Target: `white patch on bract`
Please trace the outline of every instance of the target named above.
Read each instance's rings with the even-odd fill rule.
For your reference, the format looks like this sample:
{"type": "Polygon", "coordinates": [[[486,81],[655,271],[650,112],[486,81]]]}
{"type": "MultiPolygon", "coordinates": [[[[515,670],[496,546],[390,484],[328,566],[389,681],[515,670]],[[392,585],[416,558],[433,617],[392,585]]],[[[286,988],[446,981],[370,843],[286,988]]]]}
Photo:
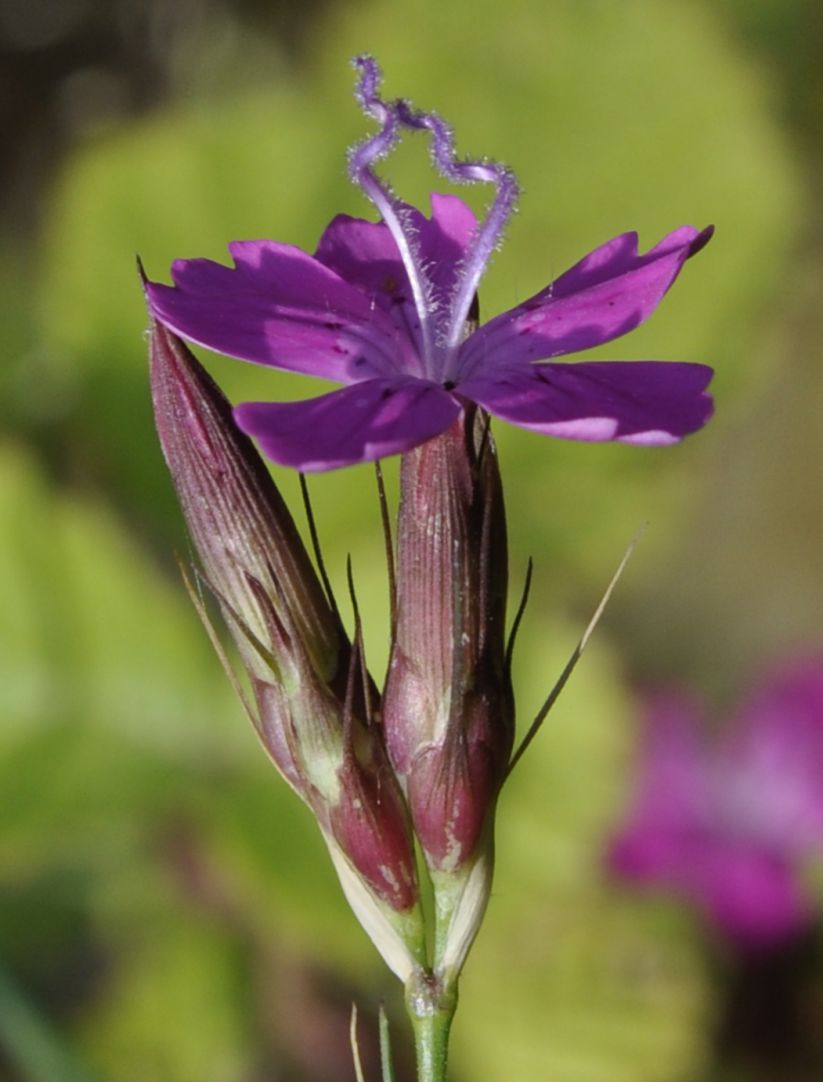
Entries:
{"type": "Polygon", "coordinates": [[[450,688],[440,703],[433,721],[431,737],[425,744],[421,743],[416,754],[421,755],[431,748],[441,749],[446,742],[451,716],[450,710],[451,690],[450,688]]]}
{"type": "MultiPolygon", "coordinates": [[[[303,740],[298,739],[303,770],[310,781],[330,806],[335,806],[340,803],[342,790],[340,778],[340,773],[344,757],[342,744],[330,746],[324,741],[316,739],[312,740],[305,735],[303,740]]],[[[307,724],[303,733],[310,734],[311,730],[307,724]]]]}
{"type": "Polygon", "coordinates": [[[389,866],[385,865],[380,865],[379,869],[382,876],[392,889],[399,892],[400,887],[400,883],[397,877],[389,866]]]}
{"type": "Polygon", "coordinates": [[[442,956],[435,961],[438,972],[459,973],[482,921],[490,894],[493,866],[493,857],[490,846],[481,844],[479,855],[469,873],[453,911],[442,956]]]}
{"type": "Polygon", "coordinates": [[[450,821],[446,829],[448,843],[445,856],[440,863],[441,870],[447,873],[453,872],[456,868],[462,852],[462,843],[456,838],[454,830],[456,819],[456,814],[450,821]]]}
{"type": "Polygon", "coordinates": [[[415,960],[401,937],[388,918],[387,913],[388,906],[380,903],[353,868],[339,848],[331,839],[325,838],[326,842],[343,890],[349,904],[355,915],[392,972],[405,984],[415,968],[415,960]]]}

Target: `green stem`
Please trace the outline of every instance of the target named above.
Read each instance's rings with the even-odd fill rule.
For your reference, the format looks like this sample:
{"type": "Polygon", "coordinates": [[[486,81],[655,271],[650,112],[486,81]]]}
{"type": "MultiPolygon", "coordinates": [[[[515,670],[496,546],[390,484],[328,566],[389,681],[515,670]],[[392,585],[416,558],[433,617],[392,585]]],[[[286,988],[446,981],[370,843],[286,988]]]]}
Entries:
{"type": "Polygon", "coordinates": [[[446,1082],[447,1076],[448,1046],[450,1030],[457,1004],[457,990],[456,983],[447,986],[428,970],[419,969],[414,972],[406,985],[406,1005],[413,1029],[416,1049],[418,1082],[446,1082]]]}

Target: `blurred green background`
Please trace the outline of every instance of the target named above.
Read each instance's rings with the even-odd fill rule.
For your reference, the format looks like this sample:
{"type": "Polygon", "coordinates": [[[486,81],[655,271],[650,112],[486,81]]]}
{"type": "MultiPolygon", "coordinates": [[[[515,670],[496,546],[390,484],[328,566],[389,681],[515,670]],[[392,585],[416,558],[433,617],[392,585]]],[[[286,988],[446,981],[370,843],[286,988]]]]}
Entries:
{"type": "MultiPolygon", "coordinates": [[[[346,1035],[351,1000],[359,1002],[366,1057],[380,999],[398,1016],[400,995],[346,908],[311,821],[265,761],[189,607],[173,559],[190,552],[152,428],[136,252],[157,279],[175,256],[223,257],[228,240],[269,236],[311,249],[335,212],[371,213],[345,176],[345,149],[368,128],[352,100],[351,55],[370,50],[386,70],[386,92],[441,111],[455,126],[462,151],[503,159],[517,171],[526,194],[480,294],[486,317],[527,296],[611,234],[636,227],[646,248],[677,225],[716,223],[717,234],[644,329],[596,353],[603,357],[701,360],[716,366],[716,417],[706,431],[669,450],[566,444],[498,426],[511,532],[513,595],[531,554],[537,571],[516,667],[520,721],[527,724],[565,660],[629,539],[644,520],[651,524],[586,659],[500,802],[498,878],[488,917],[465,973],[453,1047],[455,1082],[675,1082],[688,1079],[821,1078],[721,1062],[713,1035],[727,987],[702,929],[676,902],[638,898],[606,881],[602,845],[628,793],[638,685],[679,680],[702,690],[719,713],[772,657],[822,643],[821,375],[823,16],[816,0],[476,0],[472,2],[333,0],[0,0],[0,130],[6,161],[0,180],[0,884],[0,1081],[5,1082],[340,1082],[351,1078],[346,1035]]],[[[332,580],[341,585],[350,551],[365,612],[369,658],[379,674],[388,652],[382,546],[371,472],[361,467],[311,482],[332,580]]],[[[310,381],[213,357],[209,366],[231,397],[305,397],[310,381]]],[[[424,142],[411,139],[384,166],[399,194],[419,204],[434,187],[424,142]]],[[[276,474],[294,506],[295,478],[276,474]]],[[[463,194],[481,210],[486,192],[463,194]]]]}

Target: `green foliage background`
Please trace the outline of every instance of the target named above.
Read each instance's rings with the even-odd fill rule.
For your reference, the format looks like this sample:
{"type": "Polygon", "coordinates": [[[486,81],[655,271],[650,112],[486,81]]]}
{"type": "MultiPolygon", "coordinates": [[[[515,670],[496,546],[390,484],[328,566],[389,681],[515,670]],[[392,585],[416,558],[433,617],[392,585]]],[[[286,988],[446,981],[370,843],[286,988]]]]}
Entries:
{"type": "MultiPolygon", "coordinates": [[[[455,1079],[573,1082],[671,1082],[709,1070],[711,1021],[720,993],[707,965],[701,929],[672,902],[632,898],[605,879],[601,848],[628,791],[638,683],[674,679],[694,684],[720,709],[769,656],[821,639],[820,471],[819,214],[809,194],[820,174],[812,140],[814,76],[788,60],[807,28],[766,0],[744,4],[650,0],[514,0],[513,4],[361,1],[329,8],[314,26],[300,65],[242,36],[210,54],[171,106],[76,144],[50,193],[36,250],[22,251],[11,234],[0,256],[0,313],[5,339],[0,448],[0,1002],[1,1079],[248,1082],[260,1078],[317,1078],[302,1061],[294,1011],[323,1024],[305,974],[323,973],[345,1003],[357,997],[371,1026],[378,996],[398,997],[341,899],[311,823],[257,749],[182,591],[171,554],[188,548],[152,429],[135,252],[157,278],[178,255],[222,258],[229,239],[270,236],[311,248],[334,212],[370,213],[345,176],[345,150],[365,129],[351,96],[353,53],[373,51],[386,70],[386,91],[438,109],[455,124],[461,149],[508,161],[526,188],[518,215],[481,291],[486,316],[522,299],[611,234],[637,227],[645,247],[679,224],[715,222],[718,232],[650,323],[599,356],[699,360],[716,365],[717,417],[703,434],[666,451],[549,442],[499,425],[515,577],[534,555],[537,578],[516,670],[521,719],[528,720],[564,661],[629,539],[643,520],[652,524],[595,644],[500,803],[497,885],[486,924],[467,968],[454,1040],[455,1079]]],[[[335,583],[352,552],[374,671],[381,672],[387,649],[381,542],[370,471],[361,468],[315,480],[314,501],[335,583]]],[[[231,397],[306,397],[311,382],[213,357],[209,366],[231,397]]],[[[434,186],[423,142],[412,139],[384,166],[398,192],[421,204],[434,186]]],[[[275,471],[291,501],[295,478],[275,471]]],[[[465,193],[482,210],[485,192],[465,193]]]]}

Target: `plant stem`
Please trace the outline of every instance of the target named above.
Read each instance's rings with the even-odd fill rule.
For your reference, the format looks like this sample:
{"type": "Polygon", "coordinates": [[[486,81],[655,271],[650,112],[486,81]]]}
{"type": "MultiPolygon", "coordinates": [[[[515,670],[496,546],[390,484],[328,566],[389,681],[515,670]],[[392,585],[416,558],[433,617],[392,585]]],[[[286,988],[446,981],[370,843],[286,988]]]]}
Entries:
{"type": "Polygon", "coordinates": [[[446,1082],[449,1034],[457,1003],[457,991],[456,982],[447,986],[429,970],[418,969],[413,973],[406,986],[406,1005],[414,1032],[418,1082],[446,1082]]]}

